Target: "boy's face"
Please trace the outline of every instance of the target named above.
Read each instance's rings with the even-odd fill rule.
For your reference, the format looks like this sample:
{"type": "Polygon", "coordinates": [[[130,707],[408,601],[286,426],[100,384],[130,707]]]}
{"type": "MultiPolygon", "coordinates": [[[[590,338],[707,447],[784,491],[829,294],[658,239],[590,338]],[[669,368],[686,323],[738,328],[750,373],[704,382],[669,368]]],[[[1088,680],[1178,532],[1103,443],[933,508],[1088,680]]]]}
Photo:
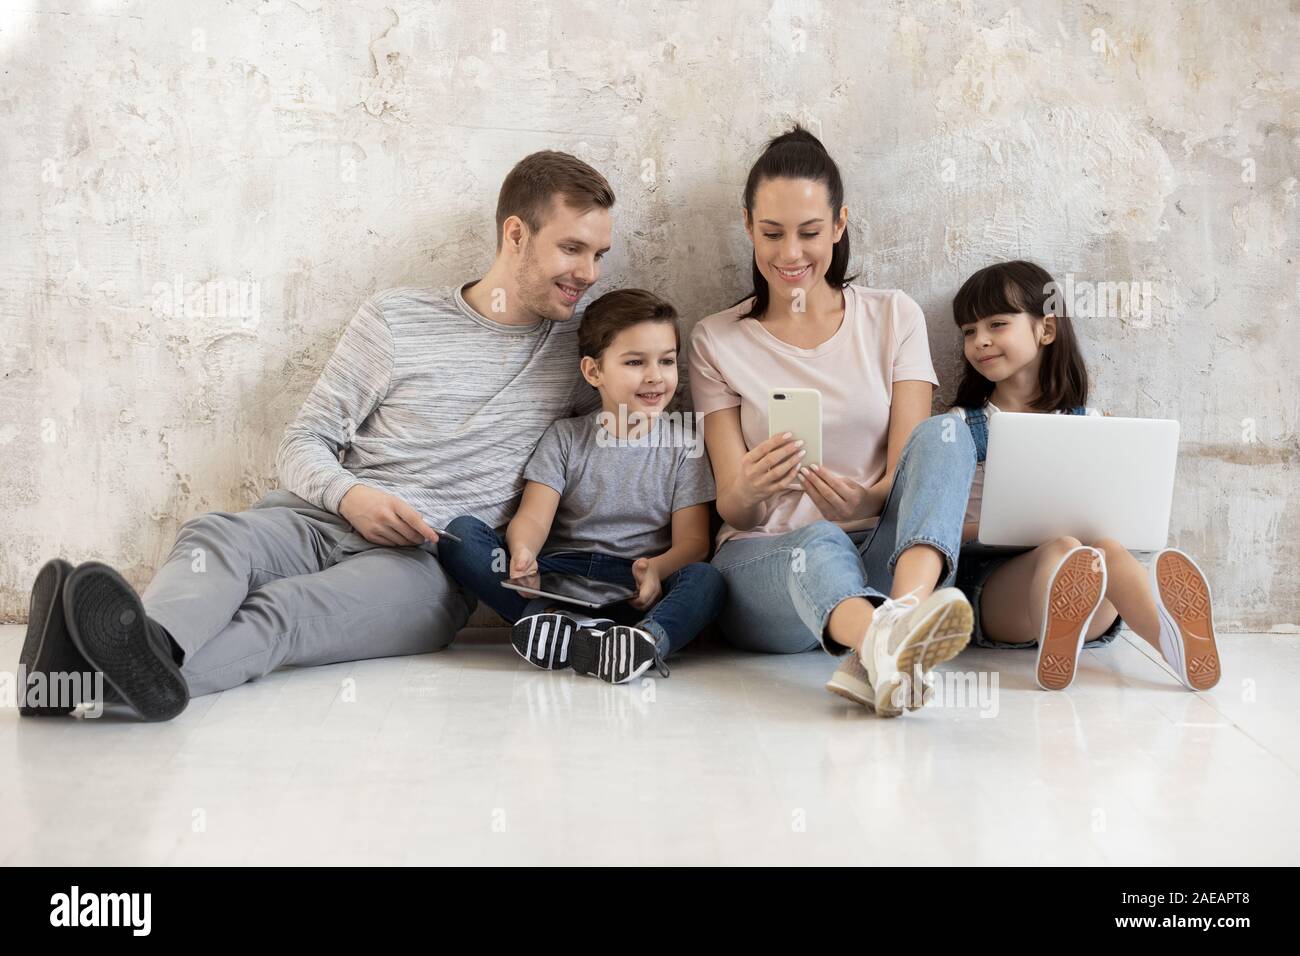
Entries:
{"type": "Polygon", "coordinates": [[[674,323],[665,321],[639,323],[619,332],[606,349],[598,362],[589,356],[582,359],[582,371],[588,382],[599,390],[605,411],[616,412],[619,405],[626,405],[629,414],[636,412],[653,417],[658,415],[672,399],[678,383],[677,344],[674,323]]]}

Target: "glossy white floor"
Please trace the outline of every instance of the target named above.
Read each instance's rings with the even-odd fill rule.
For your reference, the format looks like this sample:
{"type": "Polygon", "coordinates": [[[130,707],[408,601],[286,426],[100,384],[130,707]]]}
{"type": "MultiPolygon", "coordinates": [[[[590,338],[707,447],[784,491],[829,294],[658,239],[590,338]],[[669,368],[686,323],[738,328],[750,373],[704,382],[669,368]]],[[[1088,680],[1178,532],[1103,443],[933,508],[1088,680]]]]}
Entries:
{"type": "MultiPolygon", "coordinates": [[[[941,704],[893,721],[881,720],[822,690],[833,664],[818,652],[787,658],[751,656],[711,646],[678,658],[672,677],[624,687],[531,669],[505,643],[485,643],[481,634],[441,654],[285,671],[231,691],[196,699],[176,721],[150,726],[106,715],[98,720],[20,718],[13,708],[0,709],[0,864],[723,863],[943,864],[952,863],[1210,864],[1300,862],[1299,636],[1233,635],[1222,638],[1225,680],[1202,696],[1180,689],[1139,639],[1127,632],[1108,649],[1087,653],[1074,687],[1064,693],[1044,693],[1032,685],[1032,652],[968,650],[945,670],[984,676],[940,681],[941,704]]],[[[0,626],[0,669],[14,672],[24,628],[0,626]]]]}

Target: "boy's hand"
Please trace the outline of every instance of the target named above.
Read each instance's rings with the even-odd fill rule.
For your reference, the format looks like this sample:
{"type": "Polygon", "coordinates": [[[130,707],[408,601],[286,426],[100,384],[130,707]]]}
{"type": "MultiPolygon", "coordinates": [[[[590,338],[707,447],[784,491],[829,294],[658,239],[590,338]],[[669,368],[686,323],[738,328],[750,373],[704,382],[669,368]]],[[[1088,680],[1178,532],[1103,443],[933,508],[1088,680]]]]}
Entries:
{"type": "Polygon", "coordinates": [[[630,599],[628,603],[638,610],[645,610],[658,601],[662,594],[662,587],[659,573],[647,558],[636,559],[632,566],[633,575],[639,592],[636,598],[630,599]]]}
{"type": "Polygon", "coordinates": [[[525,547],[518,547],[510,555],[509,577],[513,578],[534,576],[538,574],[538,566],[536,556],[531,550],[525,547]]]}

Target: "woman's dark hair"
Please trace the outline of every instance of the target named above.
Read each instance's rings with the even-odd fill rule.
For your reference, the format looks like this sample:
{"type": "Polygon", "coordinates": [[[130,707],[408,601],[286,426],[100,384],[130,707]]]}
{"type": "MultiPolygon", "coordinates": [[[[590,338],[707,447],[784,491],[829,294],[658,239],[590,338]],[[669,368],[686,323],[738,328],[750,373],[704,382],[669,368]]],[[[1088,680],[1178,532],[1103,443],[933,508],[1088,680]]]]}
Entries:
{"type": "MultiPolygon", "coordinates": [[[[749,172],[744,192],[744,207],[752,223],[754,202],[759,184],[768,179],[804,179],[819,182],[826,186],[833,217],[837,217],[844,202],[844,188],[839,169],[819,140],[803,127],[796,125],[793,129],[770,140],[749,172]]],[[[848,228],[834,245],[831,262],[825,277],[826,282],[834,288],[841,289],[856,277],[846,276],[850,255],[850,238],[848,228]]],[[[741,318],[763,318],[770,302],[769,287],[756,262],[751,260],[753,291],[739,301],[753,297],[753,305],[741,318]]]]}
{"type": "MultiPolygon", "coordinates": [[[[1025,313],[1033,317],[1054,316],[1056,332],[1052,342],[1042,347],[1044,354],[1039,368],[1038,394],[1032,403],[1033,409],[1043,412],[1066,410],[1086,404],[1089,378],[1060,286],[1045,269],[1032,262],[1017,260],[990,265],[970,275],[953,299],[953,317],[958,328],[995,315],[1025,313]]],[[[987,401],[996,387],[967,361],[953,404],[967,408],[981,408],[987,401]]]]}

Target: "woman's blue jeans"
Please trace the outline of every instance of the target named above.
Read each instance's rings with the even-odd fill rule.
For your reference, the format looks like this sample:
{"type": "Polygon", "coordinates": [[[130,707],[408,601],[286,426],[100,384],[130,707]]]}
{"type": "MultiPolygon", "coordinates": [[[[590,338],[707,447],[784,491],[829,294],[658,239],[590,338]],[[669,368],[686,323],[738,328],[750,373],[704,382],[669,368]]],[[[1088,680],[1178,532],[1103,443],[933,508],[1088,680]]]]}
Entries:
{"type": "MultiPolygon", "coordinates": [[[[661,582],[663,597],[647,611],[639,611],[625,602],[596,610],[580,609],[584,615],[612,619],[617,623],[639,626],[653,635],[662,657],[681,649],[718,615],[724,601],[725,584],[719,571],[707,563],[699,562],[684,566],[661,582]]],[[[499,557],[507,553],[504,536],[476,517],[460,516],[449,523],[448,530],[462,539],[459,543],[445,537],[438,544],[439,563],[463,585],[510,623],[553,602],[533,599],[500,585],[508,576],[499,557]]],[[[632,560],[599,553],[576,551],[543,552],[538,558],[538,571],[576,574],[633,587],[632,560]]]]}
{"type": "Polygon", "coordinates": [[[898,556],[915,545],[930,545],[942,555],[945,566],[938,586],[947,587],[954,581],[965,513],[976,464],[976,452],[969,428],[958,416],[949,414],[929,418],[916,427],[903,449],[879,523],[871,530],[849,534],[825,519],[782,535],[729,539],[711,561],[726,580],[728,598],[718,622],[727,641],[742,649],[771,653],[798,653],[821,646],[833,654],[846,649],[829,639],[825,629],[832,610],[846,598],[862,596],[879,605],[889,594],[898,556]]]}

